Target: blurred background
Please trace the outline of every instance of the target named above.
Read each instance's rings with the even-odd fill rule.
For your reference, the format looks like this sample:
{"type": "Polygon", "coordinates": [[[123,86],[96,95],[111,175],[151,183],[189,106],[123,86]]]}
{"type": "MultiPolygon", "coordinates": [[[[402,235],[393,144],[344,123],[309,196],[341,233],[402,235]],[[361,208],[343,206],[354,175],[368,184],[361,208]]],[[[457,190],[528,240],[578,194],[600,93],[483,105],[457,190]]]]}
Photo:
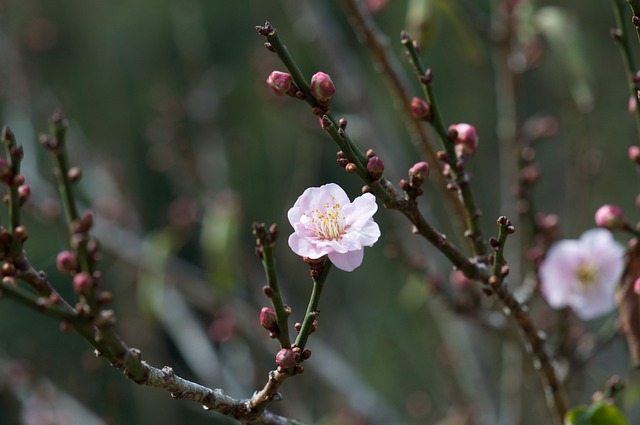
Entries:
{"type": "MultiPolygon", "coordinates": [[[[268,1],[139,0],[131,2],[0,0],[0,123],[10,126],[25,151],[24,173],[33,193],[24,219],[31,236],[25,248],[33,266],[46,271],[60,292],[74,300],[69,278],[55,269],[55,257],[68,243],[48,156],[36,141],[53,109],[62,109],[70,122],[68,141],[72,163],[82,167],[83,179],[75,188],[82,209],[97,212],[96,234],[106,250],[101,266],[123,338],[154,366],[171,365],[179,375],[243,399],[264,385],[279,345],[258,325],[259,310],[268,303],[261,291],[265,281],[250,227],[253,221],[279,224],[282,236],[275,252],[285,299],[293,310],[292,323],[302,319],[311,287],[307,268],[285,243],[291,230],[285,214],[305,188],[334,181],[352,197],[359,195],[362,182],[335,165],[336,148],[304,103],[274,95],[264,82],[272,70],[285,70],[254,29],[269,19],[307,77],[320,70],[330,74],[338,90],[331,107],[336,115],[348,118],[348,132],[363,150],[374,148],[385,162],[387,177],[396,184],[421,157],[401,107],[340,1],[268,1]]],[[[608,32],[615,23],[610,2],[528,1],[369,0],[362,5],[378,27],[410,97],[422,95],[398,39],[403,28],[422,43],[422,58],[434,73],[434,87],[446,123],[469,122],[477,127],[481,146],[468,163],[487,236],[495,234],[495,218],[516,211],[512,177],[516,159],[500,147],[512,124],[534,149],[541,174],[530,199],[537,211],[560,216],[559,237],[574,238],[593,226],[593,213],[601,203],[620,204],[632,220],[636,217],[637,172],[625,149],[638,139],[628,108],[629,94],[620,55],[608,32]],[[504,92],[512,80],[515,98],[504,92]]],[[[442,255],[412,234],[401,214],[381,208],[375,217],[383,232],[379,243],[366,250],[364,264],[351,274],[333,270],[321,300],[320,326],[308,343],[313,352],[303,374],[286,382],[281,391],[284,399],[271,410],[315,424],[550,424],[541,384],[513,328],[477,288],[449,279],[451,268],[442,255]]],[[[0,304],[0,424],[225,424],[233,422],[188,401],[173,401],[167,392],[135,385],[98,358],[78,335],[61,333],[56,322],[4,299],[0,304]]],[[[536,296],[529,303],[535,322],[550,335],[550,351],[559,355],[558,368],[566,377],[572,405],[586,403],[613,373],[629,380],[622,405],[630,424],[640,421],[638,373],[631,370],[624,338],[616,334],[616,314],[585,324],[552,311],[536,296]],[[558,324],[570,326],[570,332],[558,333],[558,324]],[[568,333],[575,345],[567,352],[568,333]]],[[[430,182],[421,203],[427,217],[461,247],[467,249],[441,188],[430,182]]],[[[514,291],[528,286],[534,266],[522,260],[527,242],[508,249],[514,291]]]]}

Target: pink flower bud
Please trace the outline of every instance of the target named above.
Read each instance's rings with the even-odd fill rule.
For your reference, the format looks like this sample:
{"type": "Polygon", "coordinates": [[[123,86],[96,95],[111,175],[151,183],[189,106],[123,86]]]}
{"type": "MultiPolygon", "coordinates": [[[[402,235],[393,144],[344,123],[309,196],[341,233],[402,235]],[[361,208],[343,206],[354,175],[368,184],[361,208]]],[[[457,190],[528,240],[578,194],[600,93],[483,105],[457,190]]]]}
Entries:
{"type": "Polygon", "coordinates": [[[92,278],[89,274],[85,272],[81,272],[74,276],[72,285],[75,292],[80,295],[86,292],[88,288],[90,288],[92,282],[92,278]]]}
{"type": "Polygon", "coordinates": [[[408,173],[410,181],[410,186],[415,187],[419,187],[429,175],[430,169],[429,164],[424,161],[417,163],[409,169],[408,173]]]}
{"type": "Polygon", "coordinates": [[[266,81],[268,85],[273,91],[277,95],[281,96],[287,94],[291,90],[293,79],[290,74],[277,71],[273,71],[269,76],[266,81]]]}
{"type": "Polygon", "coordinates": [[[640,164],[640,146],[635,145],[628,147],[628,153],[629,159],[637,164],[640,164]]]}
{"type": "Polygon", "coordinates": [[[30,196],[31,192],[30,186],[24,184],[20,186],[19,185],[18,190],[19,204],[22,205],[27,202],[30,196]]]}
{"type": "Polygon", "coordinates": [[[310,90],[313,97],[320,102],[325,102],[329,101],[331,97],[335,94],[336,90],[335,86],[332,81],[328,74],[322,72],[318,72],[312,76],[310,86],[310,90]]]}
{"type": "Polygon", "coordinates": [[[272,308],[267,307],[263,307],[260,313],[260,323],[262,327],[272,332],[277,332],[278,328],[277,324],[277,320],[275,312],[272,308]]]}
{"type": "Polygon", "coordinates": [[[377,156],[373,156],[369,158],[366,168],[369,174],[373,179],[379,179],[382,175],[384,171],[384,165],[382,160],[377,156]]]}
{"type": "Polygon", "coordinates": [[[292,349],[287,348],[283,348],[277,353],[276,357],[276,361],[277,365],[285,369],[289,369],[295,367],[296,363],[296,358],[295,354],[292,349]]]}
{"type": "Polygon", "coordinates": [[[628,107],[629,113],[634,114],[636,111],[637,106],[637,102],[635,96],[630,96],[628,104],[628,107]]]}
{"type": "Polygon", "coordinates": [[[595,214],[595,222],[597,226],[613,231],[623,229],[628,226],[626,219],[621,208],[617,206],[608,204],[600,207],[595,214]]]}
{"type": "Polygon", "coordinates": [[[410,105],[412,115],[415,119],[420,120],[431,122],[432,118],[432,113],[431,108],[429,104],[426,100],[420,98],[414,97],[411,100],[411,107],[410,105]]]}
{"type": "Polygon", "coordinates": [[[67,273],[76,271],[78,264],[77,258],[74,253],[68,250],[60,252],[57,256],[56,263],[57,268],[61,271],[67,273]]]}
{"type": "Polygon", "coordinates": [[[466,277],[464,273],[460,270],[453,270],[449,276],[450,282],[453,288],[461,290],[470,288],[474,283],[474,282],[466,277]]]}
{"type": "Polygon", "coordinates": [[[638,295],[640,295],[640,277],[634,281],[634,293],[638,295]]]}
{"type": "Polygon", "coordinates": [[[477,149],[479,139],[475,127],[465,123],[460,123],[449,126],[449,131],[455,130],[457,132],[457,136],[454,142],[455,144],[455,149],[458,156],[465,155],[472,155],[477,149]]]}

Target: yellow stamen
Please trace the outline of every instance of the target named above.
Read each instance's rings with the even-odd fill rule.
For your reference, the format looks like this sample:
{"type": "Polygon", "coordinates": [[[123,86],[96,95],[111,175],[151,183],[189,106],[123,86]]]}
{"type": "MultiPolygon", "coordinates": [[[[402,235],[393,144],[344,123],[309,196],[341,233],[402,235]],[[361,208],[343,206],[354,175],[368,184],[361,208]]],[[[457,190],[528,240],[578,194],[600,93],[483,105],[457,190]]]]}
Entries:
{"type": "Polygon", "coordinates": [[[599,279],[599,270],[597,266],[592,263],[588,262],[584,262],[576,269],[575,274],[578,279],[582,285],[583,288],[587,288],[594,285],[599,279]]]}
{"type": "Polygon", "coordinates": [[[318,209],[311,211],[310,217],[315,229],[315,233],[318,238],[324,240],[340,240],[345,232],[345,220],[341,210],[341,206],[332,196],[332,204],[328,203],[324,205],[322,210],[318,209]]]}

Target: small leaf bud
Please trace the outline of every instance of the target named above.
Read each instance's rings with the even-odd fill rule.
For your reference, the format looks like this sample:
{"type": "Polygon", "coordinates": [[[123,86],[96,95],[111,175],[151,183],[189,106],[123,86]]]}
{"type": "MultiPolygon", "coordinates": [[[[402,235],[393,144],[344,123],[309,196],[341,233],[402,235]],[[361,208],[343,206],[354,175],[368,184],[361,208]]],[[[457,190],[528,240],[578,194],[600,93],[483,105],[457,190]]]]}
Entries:
{"type": "Polygon", "coordinates": [[[2,264],[1,270],[3,275],[6,276],[13,276],[17,270],[12,262],[7,261],[2,264]]]}
{"type": "Polygon", "coordinates": [[[345,170],[349,173],[352,174],[356,172],[357,171],[357,167],[356,164],[350,162],[345,166],[345,170]]]}
{"type": "Polygon", "coordinates": [[[82,170],[78,167],[74,167],[70,168],[67,175],[71,182],[75,183],[75,182],[79,181],[82,175],[82,170]]]}
{"type": "Polygon", "coordinates": [[[15,228],[13,233],[14,237],[15,237],[22,242],[24,242],[29,236],[28,232],[25,226],[20,225],[15,228]]]}

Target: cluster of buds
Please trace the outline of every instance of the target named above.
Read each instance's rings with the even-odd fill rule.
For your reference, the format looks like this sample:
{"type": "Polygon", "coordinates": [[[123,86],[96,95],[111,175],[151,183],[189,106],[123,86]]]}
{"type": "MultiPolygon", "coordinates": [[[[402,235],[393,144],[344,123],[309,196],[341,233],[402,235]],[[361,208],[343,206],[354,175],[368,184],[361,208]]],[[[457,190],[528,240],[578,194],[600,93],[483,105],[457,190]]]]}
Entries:
{"type": "Polygon", "coordinates": [[[448,129],[449,133],[449,138],[454,144],[456,153],[458,157],[469,156],[475,153],[477,149],[479,140],[475,127],[466,123],[452,124],[448,129]]]}
{"type": "MultiPolygon", "coordinates": [[[[7,144],[10,158],[10,162],[3,158],[0,158],[0,180],[8,186],[13,187],[18,189],[18,199],[20,207],[25,204],[31,193],[31,187],[25,184],[25,179],[23,175],[18,173],[19,164],[24,155],[22,146],[16,144],[14,135],[10,129],[6,126],[1,129],[0,139],[7,144]]],[[[9,196],[4,196],[4,201],[7,205],[9,201],[9,196]]]]}
{"type": "MultiPolygon", "coordinates": [[[[260,223],[254,222],[252,226],[253,229],[253,233],[256,238],[256,246],[255,251],[257,256],[263,260],[264,250],[263,246],[267,245],[273,247],[275,244],[279,231],[278,226],[274,223],[267,229],[264,223],[260,223]]],[[[266,294],[268,297],[270,296],[266,294]]]]}
{"type": "Polygon", "coordinates": [[[424,190],[420,187],[429,175],[430,171],[429,164],[424,160],[413,165],[408,171],[409,180],[403,179],[400,182],[400,187],[408,194],[410,198],[414,198],[423,194],[424,190]]]}
{"type": "Polygon", "coordinates": [[[281,372],[292,369],[295,374],[303,373],[304,369],[301,363],[311,357],[311,350],[307,348],[303,350],[294,344],[289,348],[283,348],[277,353],[275,358],[278,369],[281,372]]]}
{"type": "Polygon", "coordinates": [[[348,173],[352,174],[356,172],[357,170],[357,165],[354,163],[349,161],[349,160],[346,155],[343,151],[338,151],[337,154],[337,161],[338,165],[345,169],[348,173]]]}
{"type": "MultiPolygon", "coordinates": [[[[328,111],[331,97],[335,94],[336,90],[335,86],[329,75],[323,72],[318,72],[312,76],[309,86],[310,93],[316,100],[318,104],[316,115],[321,116],[328,111]]],[[[295,83],[291,74],[274,70],[267,78],[266,83],[276,95],[281,96],[285,95],[300,99],[304,99],[304,94],[295,83]]]]}

